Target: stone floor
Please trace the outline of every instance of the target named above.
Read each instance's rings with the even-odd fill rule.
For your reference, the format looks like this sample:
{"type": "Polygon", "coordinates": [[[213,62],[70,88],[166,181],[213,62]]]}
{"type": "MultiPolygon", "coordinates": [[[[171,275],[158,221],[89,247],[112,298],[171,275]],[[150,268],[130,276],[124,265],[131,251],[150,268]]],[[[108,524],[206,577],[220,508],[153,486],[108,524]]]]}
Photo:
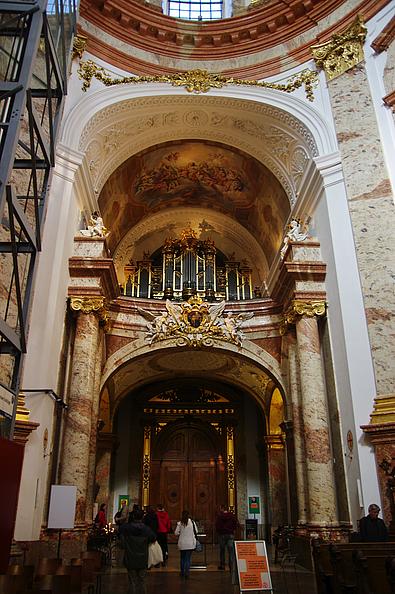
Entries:
{"type": "MultiPolygon", "coordinates": [[[[189,580],[184,580],[179,577],[179,554],[175,545],[171,545],[169,553],[169,565],[164,568],[154,568],[149,571],[147,577],[147,594],[198,594],[239,594],[239,588],[231,583],[230,572],[217,570],[217,548],[207,544],[205,564],[203,554],[195,554],[192,562],[196,564],[208,565],[206,569],[192,569],[189,580]]],[[[313,575],[302,568],[291,564],[284,565],[270,563],[270,567],[273,590],[273,594],[316,594],[313,575]]],[[[126,572],[119,561],[113,560],[113,567],[107,569],[103,579],[102,594],[128,594],[128,585],[126,572]]],[[[271,554],[270,548],[268,552],[270,562],[271,554]]]]}

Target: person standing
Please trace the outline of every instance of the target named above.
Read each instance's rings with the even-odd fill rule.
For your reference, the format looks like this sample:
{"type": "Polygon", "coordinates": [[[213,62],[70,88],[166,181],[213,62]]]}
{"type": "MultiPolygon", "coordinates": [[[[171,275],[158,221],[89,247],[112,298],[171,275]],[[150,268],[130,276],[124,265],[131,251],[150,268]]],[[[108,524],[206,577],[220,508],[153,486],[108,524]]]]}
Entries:
{"type": "Polygon", "coordinates": [[[221,505],[216,520],[216,531],[218,536],[220,559],[218,569],[223,570],[225,569],[225,562],[226,550],[228,550],[228,554],[229,568],[232,569],[234,553],[233,546],[234,548],[234,535],[237,525],[237,520],[234,514],[223,505],[221,505]]]}
{"type": "Polygon", "coordinates": [[[165,511],[163,504],[159,503],[157,506],[156,516],[158,521],[157,536],[158,543],[159,543],[162,550],[163,558],[163,566],[165,566],[167,562],[168,558],[168,543],[167,536],[171,529],[171,523],[169,515],[167,511],[165,511]]]}
{"type": "Polygon", "coordinates": [[[105,527],[107,523],[106,514],[106,504],[102,503],[96,516],[94,522],[97,527],[99,530],[103,530],[105,527]]]}
{"type": "Polygon", "coordinates": [[[362,542],[384,542],[388,540],[388,530],[384,522],[378,515],[380,511],[380,507],[375,504],[370,504],[368,508],[368,515],[360,519],[359,524],[359,537],[362,542]]]}
{"type": "Polygon", "coordinates": [[[153,507],[152,506],[148,506],[145,514],[143,519],[143,523],[149,527],[154,533],[157,537],[158,527],[158,519],[155,511],[153,507]]]}
{"type": "Polygon", "coordinates": [[[119,529],[119,534],[121,546],[124,550],[124,564],[128,571],[129,587],[130,594],[146,594],[146,585],[145,581],[148,564],[148,547],[150,543],[155,542],[156,537],[150,528],[143,523],[143,510],[135,510],[132,521],[121,525],[119,529]]]}
{"type": "Polygon", "coordinates": [[[177,524],[174,534],[178,536],[178,548],[180,551],[180,576],[188,580],[190,571],[191,557],[192,553],[196,546],[196,538],[195,533],[197,532],[193,520],[190,518],[188,510],[184,510],[182,513],[181,519],[177,524]]]}

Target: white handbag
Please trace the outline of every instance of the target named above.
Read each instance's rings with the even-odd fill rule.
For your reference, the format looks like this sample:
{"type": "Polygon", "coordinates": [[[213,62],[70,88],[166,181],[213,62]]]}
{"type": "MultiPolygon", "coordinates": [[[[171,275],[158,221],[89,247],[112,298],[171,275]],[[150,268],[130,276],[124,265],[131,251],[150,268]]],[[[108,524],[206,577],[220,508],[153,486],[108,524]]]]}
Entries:
{"type": "Polygon", "coordinates": [[[148,568],[159,564],[163,562],[163,555],[162,550],[158,542],[156,541],[150,544],[149,543],[148,552],[148,568]]]}

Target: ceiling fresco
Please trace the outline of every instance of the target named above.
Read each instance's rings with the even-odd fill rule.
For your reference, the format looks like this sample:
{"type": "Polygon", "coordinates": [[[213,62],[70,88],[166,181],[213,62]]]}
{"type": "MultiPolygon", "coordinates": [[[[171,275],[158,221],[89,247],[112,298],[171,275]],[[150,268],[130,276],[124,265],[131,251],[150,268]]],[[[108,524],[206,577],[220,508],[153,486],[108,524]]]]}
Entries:
{"type": "Polygon", "coordinates": [[[266,254],[268,261],[272,261],[282,241],[283,231],[290,209],[285,191],[272,173],[255,159],[235,149],[204,141],[185,141],[165,144],[133,156],[123,163],[109,178],[103,188],[99,198],[99,204],[105,224],[112,230],[108,241],[113,252],[128,231],[140,221],[152,214],[171,208],[208,208],[231,217],[246,228],[256,239],[266,254]]]}

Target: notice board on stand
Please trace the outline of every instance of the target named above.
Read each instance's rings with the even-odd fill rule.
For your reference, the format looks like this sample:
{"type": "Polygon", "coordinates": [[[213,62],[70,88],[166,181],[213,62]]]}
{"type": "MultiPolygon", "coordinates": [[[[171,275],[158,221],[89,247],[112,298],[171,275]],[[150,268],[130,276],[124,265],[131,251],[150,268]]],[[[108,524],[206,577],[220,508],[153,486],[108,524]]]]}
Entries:
{"type": "Polygon", "coordinates": [[[235,541],[235,554],[237,566],[240,590],[241,592],[246,591],[253,591],[262,590],[272,591],[272,585],[265,541],[256,540],[254,541],[251,540],[247,541],[235,541]]]}

